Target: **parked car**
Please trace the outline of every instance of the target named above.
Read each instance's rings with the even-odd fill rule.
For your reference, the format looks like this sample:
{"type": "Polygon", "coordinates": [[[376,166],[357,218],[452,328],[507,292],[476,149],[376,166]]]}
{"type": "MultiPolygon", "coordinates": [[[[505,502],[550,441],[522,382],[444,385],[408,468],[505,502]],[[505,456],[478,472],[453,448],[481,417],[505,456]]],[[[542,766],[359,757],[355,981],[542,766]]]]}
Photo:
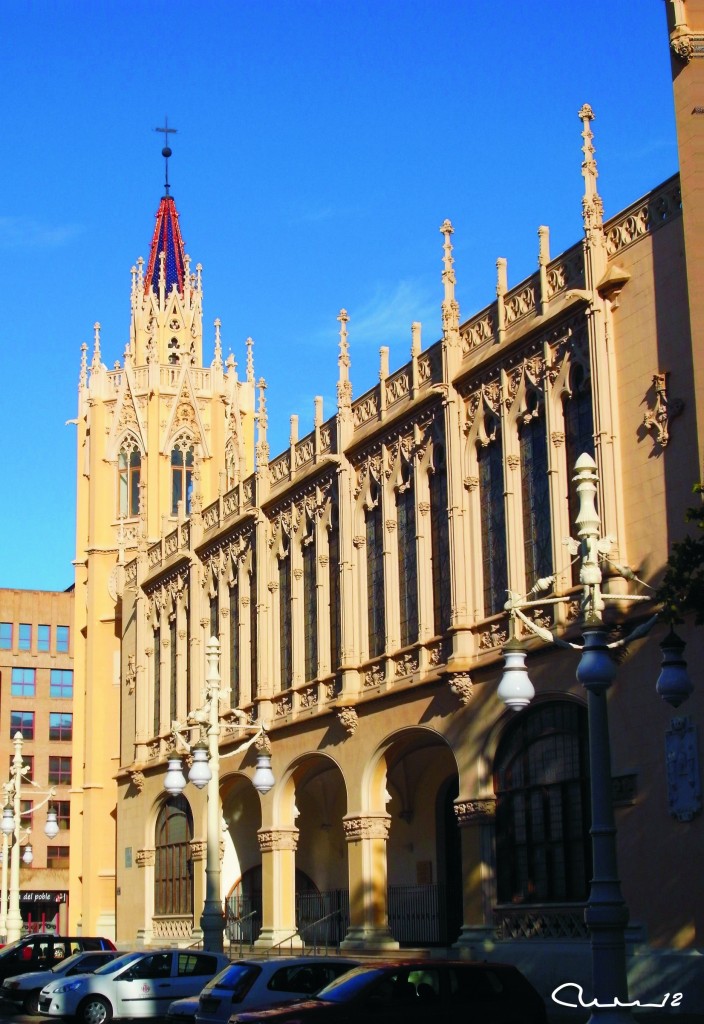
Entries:
{"type": "Polygon", "coordinates": [[[97,950],[77,953],[67,957],[48,970],[34,971],[5,979],[0,990],[0,997],[23,1007],[25,1012],[31,1014],[38,1013],[38,1001],[40,990],[48,983],[58,979],[84,973],[91,973],[104,964],[116,958],[119,952],[113,950],[97,950]]]}
{"type": "Polygon", "coordinates": [[[47,970],[74,953],[91,950],[115,950],[114,943],[108,938],[84,936],[74,937],[59,936],[53,933],[35,933],[4,946],[0,950],[0,981],[12,976],[43,970],[47,970]]]}
{"type": "Polygon", "coordinates": [[[432,1019],[448,1023],[474,1021],[484,1024],[547,1024],[545,1003],[527,980],[513,965],[482,962],[450,962],[434,960],[388,962],[355,968],[321,990],[316,998],[259,1011],[237,1013],[230,1018],[230,1024],[291,1024],[295,1021],[303,1024],[343,1022],[373,1024],[425,1024],[432,1019]]]}
{"type": "Polygon", "coordinates": [[[162,949],[124,954],[92,973],[56,980],[43,987],[39,997],[39,1010],[43,1015],[76,1017],[82,1024],[105,1024],[112,1019],[163,1016],[174,999],[197,994],[205,983],[229,963],[229,958],[221,954],[196,950],[162,949]]]}
{"type": "Polygon", "coordinates": [[[166,1019],[171,1024],[226,1024],[233,1012],[264,1008],[285,1001],[315,994],[326,985],[358,964],[357,960],[339,957],[310,955],[298,957],[238,960],[229,965],[209,982],[202,990],[198,999],[186,999],[175,1001],[169,1008],[166,1019]]]}

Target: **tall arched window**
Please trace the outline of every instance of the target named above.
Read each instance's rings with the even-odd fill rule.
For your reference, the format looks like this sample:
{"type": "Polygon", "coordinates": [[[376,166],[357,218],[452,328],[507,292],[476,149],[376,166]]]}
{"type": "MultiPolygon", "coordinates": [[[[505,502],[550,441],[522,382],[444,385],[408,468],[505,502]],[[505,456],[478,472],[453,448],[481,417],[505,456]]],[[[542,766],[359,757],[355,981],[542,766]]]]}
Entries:
{"type": "Polygon", "coordinates": [[[553,572],[552,555],[552,538],[549,487],[547,441],[544,420],[535,414],[520,430],[521,487],[522,497],[526,591],[530,590],[539,578],[549,576],[553,572]]]}
{"type": "Polygon", "coordinates": [[[418,638],[417,556],[416,533],[415,497],[412,476],[397,492],[397,527],[398,549],[400,641],[402,647],[415,643],[418,638]]]}
{"type": "Polygon", "coordinates": [[[563,701],[539,704],[522,712],[512,721],[500,743],[495,760],[497,890],[499,903],[541,903],[583,901],[587,898],[591,869],[588,729],[586,709],[574,702],[563,701]]]}
{"type": "Polygon", "coordinates": [[[280,659],[280,687],[282,691],[292,686],[292,648],[291,625],[291,570],[290,545],[288,536],[282,531],[282,543],[285,550],[279,554],[278,564],[279,606],[280,622],[279,637],[280,659]]]}
{"type": "Polygon", "coordinates": [[[433,469],[429,476],[432,575],[433,587],[433,605],[434,635],[439,635],[449,629],[451,610],[449,563],[449,526],[447,484],[447,467],[444,445],[436,444],[433,451],[433,469]]]}
{"type": "Polygon", "coordinates": [[[340,564],[339,517],[337,505],[333,503],[328,533],[328,562],[329,584],[330,667],[332,672],[336,672],[340,660],[341,638],[340,603],[340,564]]]}
{"type": "Polygon", "coordinates": [[[172,491],[171,514],[175,516],[178,512],[178,505],[179,501],[184,501],[184,511],[186,515],[190,514],[193,481],[194,449],[193,443],[188,438],[179,438],[172,449],[171,458],[172,491]]]}
{"type": "MultiPolygon", "coordinates": [[[[572,537],[576,535],[576,519],[579,508],[579,500],[574,479],[574,466],[580,455],[586,453],[595,458],[593,410],[590,380],[580,365],[576,363],[570,374],[570,382],[571,394],[563,398],[563,408],[565,431],[565,455],[567,463],[569,523],[572,537]]],[[[572,578],[574,584],[578,583],[580,567],[578,558],[573,565],[572,578]]]]}
{"type": "Polygon", "coordinates": [[[187,801],[183,796],[169,797],[160,810],[156,825],[155,846],[155,915],[189,915],[193,913],[193,872],[190,851],[190,843],[193,837],[193,818],[187,801]]]}
{"type": "Polygon", "coordinates": [[[303,572],[304,644],[304,674],[306,682],[315,679],[318,672],[318,630],[317,607],[317,587],[316,568],[317,564],[315,528],[311,526],[311,531],[308,537],[304,538],[302,548],[303,572]]]}
{"type": "Polygon", "coordinates": [[[126,438],[120,449],[118,457],[118,515],[126,517],[136,517],[139,513],[139,489],[141,470],[141,453],[137,444],[133,438],[126,438]]]}
{"type": "Polygon", "coordinates": [[[479,476],[484,616],[494,615],[502,609],[507,599],[507,553],[503,466],[501,435],[497,428],[494,437],[489,444],[478,449],[477,456],[479,476]]]}
{"type": "Polygon", "coordinates": [[[372,479],[370,489],[373,505],[366,509],[365,524],[367,591],[368,645],[369,657],[376,657],[382,654],[385,648],[385,603],[383,557],[383,526],[381,492],[377,482],[372,479]]]}

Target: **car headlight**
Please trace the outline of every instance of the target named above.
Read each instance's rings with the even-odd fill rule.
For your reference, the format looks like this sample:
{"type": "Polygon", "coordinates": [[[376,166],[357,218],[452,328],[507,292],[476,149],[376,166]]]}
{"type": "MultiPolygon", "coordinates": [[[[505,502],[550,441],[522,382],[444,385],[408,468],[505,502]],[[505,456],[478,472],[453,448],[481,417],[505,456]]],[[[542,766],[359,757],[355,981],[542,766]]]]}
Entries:
{"type": "Polygon", "coordinates": [[[79,980],[76,980],[64,983],[53,989],[47,995],[58,994],[62,994],[70,991],[74,991],[79,989],[83,986],[84,982],[79,980]]]}

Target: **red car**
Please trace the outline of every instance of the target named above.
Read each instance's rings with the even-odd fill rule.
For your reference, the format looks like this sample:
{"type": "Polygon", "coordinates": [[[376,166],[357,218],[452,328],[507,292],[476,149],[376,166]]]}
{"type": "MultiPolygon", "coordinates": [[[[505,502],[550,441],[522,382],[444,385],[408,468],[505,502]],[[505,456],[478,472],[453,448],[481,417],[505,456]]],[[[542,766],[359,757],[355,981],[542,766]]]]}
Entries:
{"type": "Polygon", "coordinates": [[[233,1015],[228,1024],[355,1024],[363,1021],[367,1024],[426,1024],[433,1019],[444,1024],[474,1021],[488,1024],[547,1024],[545,1004],[538,993],[516,967],[507,964],[463,961],[410,960],[378,963],[353,969],[321,990],[316,998],[287,1004],[267,1010],[233,1015]]]}

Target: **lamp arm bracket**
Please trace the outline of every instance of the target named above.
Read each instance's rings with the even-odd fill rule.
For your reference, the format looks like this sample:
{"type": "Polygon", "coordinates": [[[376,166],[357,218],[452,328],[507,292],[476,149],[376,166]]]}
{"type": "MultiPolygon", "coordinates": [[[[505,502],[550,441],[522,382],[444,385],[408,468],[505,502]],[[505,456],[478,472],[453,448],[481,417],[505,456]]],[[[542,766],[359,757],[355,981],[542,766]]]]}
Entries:
{"type": "Polygon", "coordinates": [[[621,648],[647,635],[658,620],[658,615],[657,613],[649,619],[639,625],[627,636],[612,642],[606,646],[610,649],[621,648]]]}
{"type": "Polygon", "coordinates": [[[225,753],[220,754],[220,760],[239,754],[245,751],[254,744],[261,733],[261,730],[254,735],[235,748],[225,753]]]}
{"type": "Polygon", "coordinates": [[[561,638],[546,628],[540,626],[524,614],[520,608],[514,607],[513,612],[533,634],[548,643],[553,643],[561,648],[577,650],[581,649],[580,646],[561,638]]]}

